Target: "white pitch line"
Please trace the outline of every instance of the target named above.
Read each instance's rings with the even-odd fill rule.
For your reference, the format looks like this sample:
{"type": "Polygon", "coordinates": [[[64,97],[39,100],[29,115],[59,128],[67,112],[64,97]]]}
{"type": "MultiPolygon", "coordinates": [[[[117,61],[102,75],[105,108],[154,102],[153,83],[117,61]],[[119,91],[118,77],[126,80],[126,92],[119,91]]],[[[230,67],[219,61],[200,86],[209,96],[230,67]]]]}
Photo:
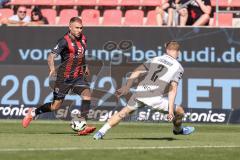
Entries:
{"type": "Polygon", "coordinates": [[[174,146],[160,147],[162,146],[150,147],[139,146],[137,147],[104,147],[98,148],[90,147],[86,148],[82,147],[71,147],[47,148],[6,148],[0,149],[0,152],[11,152],[28,151],[63,151],[80,150],[134,150],[141,149],[139,150],[150,149],[184,149],[201,148],[240,148],[240,146],[174,146]]]}

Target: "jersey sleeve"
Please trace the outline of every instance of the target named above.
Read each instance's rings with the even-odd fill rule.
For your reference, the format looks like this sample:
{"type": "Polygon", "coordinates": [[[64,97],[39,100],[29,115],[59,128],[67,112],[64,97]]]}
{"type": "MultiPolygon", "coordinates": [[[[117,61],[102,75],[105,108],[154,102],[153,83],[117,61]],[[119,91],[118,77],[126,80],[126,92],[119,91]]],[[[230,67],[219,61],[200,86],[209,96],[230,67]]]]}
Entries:
{"type": "Polygon", "coordinates": [[[63,38],[59,40],[54,48],[50,51],[53,51],[51,52],[57,55],[61,55],[59,54],[67,47],[67,43],[65,39],[63,38]]]}
{"type": "Polygon", "coordinates": [[[84,45],[85,50],[87,47],[87,39],[85,35],[82,35],[82,42],[84,45]]]}
{"type": "Polygon", "coordinates": [[[183,68],[179,68],[173,77],[172,81],[173,81],[178,83],[182,78],[182,76],[184,72],[183,68]]]}
{"type": "Polygon", "coordinates": [[[87,65],[85,57],[85,54],[87,46],[87,39],[85,35],[83,33],[82,35],[81,42],[84,49],[84,53],[83,64],[85,67],[87,65]]]}

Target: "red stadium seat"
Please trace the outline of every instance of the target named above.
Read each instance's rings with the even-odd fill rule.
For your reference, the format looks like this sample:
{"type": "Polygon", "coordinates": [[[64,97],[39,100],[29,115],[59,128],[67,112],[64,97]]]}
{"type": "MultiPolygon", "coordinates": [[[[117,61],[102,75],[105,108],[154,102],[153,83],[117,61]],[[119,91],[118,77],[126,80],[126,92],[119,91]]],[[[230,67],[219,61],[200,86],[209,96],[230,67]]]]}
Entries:
{"type": "Polygon", "coordinates": [[[69,24],[69,20],[73,17],[79,16],[78,15],[78,11],[74,9],[64,9],[60,11],[60,16],[59,16],[60,18],[58,24],[61,25],[67,25],[69,24]]]}
{"type": "Polygon", "coordinates": [[[60,5],[67,6],[71,6],[75,5],[75,0],[55,0],[55,5],[60,5]]]}
{"type": "Polygon", "coordinates": [[[128,26],[143,25],[143,22],[144,14],[142,10],[127,10],[125,16],[125,18],[124,25],[128,26]]]}
{"type": "Polygon", "coordinates": [[[13,15],[13,10],[6,8],[2,9],[0,9],[0,20],[3,18],[7,18],[13,15]]]}
{"type": "Polygon", "coordinates": [[[125,6],[140,6],[141,2],[141,0],[122,0],[120,4],[120,5],[125,6]]]}
{"type": "MultiPolygon", "coordinates": [[[[228,0],[218,0],[219,7],[229,7],[227,6],[232,7],[240,7],[240,0],[233,0],[228,2],[228,0]]],[[[211,5],[215,7],[217,4],[217,0],[211,0],[211,5]]]]}
{"type": "Polygon", "coordinates": [[[145,25],[151,25],[156,26],[157,25],[157,21],[156,14],[157,16],[156,11],[157,10],[152,10],[148,12],[147,16],[147,20],[145,25]]]}
{"type": "Polygon", "coordinates": [[[84,10],[83,10],[81,15],[83,23],[83,25],[88,25],[86,26],[93,25],[99,25],[99,22],[100,14],[99,10],[91,9],[86,9],[84,10]]]}
{"type": "Polygon", "coordinates": [[[35,5],[41,5],[50,6],[54,5],[54,0],[34,0],[32,4],[35,5]]]}
{"type": "Polygon", "coordinates": [[[142,5],[145,6],[160,6],[162,2],[161,0],[142,0],[142,5]]]}
{"type": "MultiPolygon", "coordinates": [[[[220,7],[225,7],[229,6],[228,1],[229,0],[218,0],[218,3],[220,7]]],[[[215,7],[217,4],[217,0],[211,0],[211,5],[215,7]]]]}
{"type": "Polygon", "coordinates": [[[12,0],[10,3],[10,4],[15,5],[32,5],[33,1],[34,0],[12,0]]]}
{"type": "Polygon", "coordinates": [[[80,5],[86,6],[84,5],[89,6],[93,6],[97,5],[97,0],[76,0],[76,3],[74,4],[78,5],[82,6],[80,5]]]}
{"type": "MultiPolygon", "coordinates": [[[[231,26],[232,26],[233,14],[231,13],[219,13],[218,15],[218,26],[222,27],[231,26]]],[[[216,22],[216,13],[214,13],[214,26],[215,26],[217,25],[216,22]]]]}
{"type": "Polygon", "coordinates": [[[98,5],[105,6],[118,6],[118,0],[99,0],[98,5]]]}
{"type": "Polygon", "coordinates": [[[232,0],[232,2],[230,4],[231,7],[240,7],[240,0],[232,0]]]}
{"type": "Polygon", "coordinates": [[[52,25],[56,24],[56,14],[57,16],[56,10],[52,9],[43,9],[41,10],[44,17],[45,16],[48,20],[49,24],[52,25]]]}
{"type": "Polygon", "coordinates": [[[121,26],[122,14],[121,10],[105,10],[103,16],[103,25],[108,25],[117,26],[121,26]]]}
{"type": "MultiPolygon", "coordinates": [[[[219,7],[240,7],[240,1],[238,0],[233,0],[228,2],[228,0],[218,0],[218,3],[219,7]]],[[[217,6],[217,0],[211,0],[211,5],[215,7],[217,6]]]]}

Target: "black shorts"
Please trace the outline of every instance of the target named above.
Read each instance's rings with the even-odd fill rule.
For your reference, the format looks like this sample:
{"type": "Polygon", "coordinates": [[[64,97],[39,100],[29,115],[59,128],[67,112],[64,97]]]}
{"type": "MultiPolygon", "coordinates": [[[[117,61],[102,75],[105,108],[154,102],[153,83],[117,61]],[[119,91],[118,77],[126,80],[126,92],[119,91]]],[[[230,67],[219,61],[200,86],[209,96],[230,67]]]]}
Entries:
{"type": "Polygon", "coordinates": [[[76,79],[72,79],[56,80],[54,87],[54,93],[53,91],[54,100],[60,100],[64,99],[67,94],[71,92],[72,93],[76,94],[81,95],[82,91],[85,89],[89,89],[89,84],[86,79],[87,78],[80,77],[76,79]]]}

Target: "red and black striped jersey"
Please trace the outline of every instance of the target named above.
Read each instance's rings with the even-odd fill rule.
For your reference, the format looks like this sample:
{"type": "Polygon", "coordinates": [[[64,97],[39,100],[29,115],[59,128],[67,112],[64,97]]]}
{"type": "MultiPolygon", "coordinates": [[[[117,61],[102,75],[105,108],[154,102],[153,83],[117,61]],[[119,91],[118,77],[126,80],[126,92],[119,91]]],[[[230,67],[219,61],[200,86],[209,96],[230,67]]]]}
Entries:
{"type": "Polygon", "coordinates": [[[75,79],[79,77],[80,76],[82,76],[85,69],[86,64],[85,59],[85,53],[87,45],[86,42],[86,38],[82,33],[81,35],[78,39],[74,38],[68,33],[66,34],[59,40],[56,46],[52,49],[52,53],[56,54],[61,56],[61,62],[60,66],[58,70],[58,77],[61,77],[65,79],[75,79]]]}

